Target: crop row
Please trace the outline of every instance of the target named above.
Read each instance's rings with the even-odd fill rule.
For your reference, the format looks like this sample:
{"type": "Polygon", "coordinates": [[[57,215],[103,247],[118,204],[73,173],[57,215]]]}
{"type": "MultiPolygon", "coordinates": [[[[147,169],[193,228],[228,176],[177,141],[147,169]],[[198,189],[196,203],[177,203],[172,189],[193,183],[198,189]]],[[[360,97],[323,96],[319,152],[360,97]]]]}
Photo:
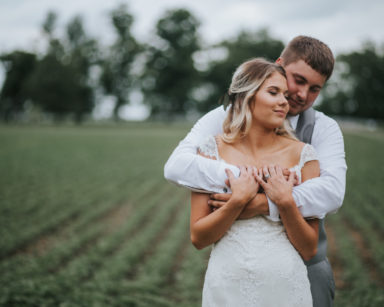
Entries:
{"type": "MultiPolygon", "coordinates": [[[[44,267],[43,261],[37,261],[34,266],[28,266],[33,268],[27,276],[23,271],[19,272],[18,277],[23,276],[28,278],[28,287],[24,284],[25,280],[16,277],[8,288],[8,292],[1,297],[8,297],[7,303],[13,302],[16,292],[20,297],[21,293],[25,293],[29,301],[31,300],[31,293],[40,286],[44,285],[45,291],[53,296],[58,295],[61,291],[68,294],[68,287],[76,283],[81,283],[92,276],[98,267],[104,267],[107,259],[113,258],[114,250],[124,245],[131,240],[129,233],[139,227],[143,219],[148,218],[150,209],[158,205],[162,198],[166,198],[167,188],[161,193],[151,200],[139,203],[133,214],[122,227],[109,236],[105,236],[97,239],[87,250],[80,253],[73,250],[68,253],[71,257],[71,261],[63,267],[61,267],[57,273],[50,273],[51,269],[59,264],[63,265],[58,254],[53,257],[51,253],[44,258],[51,257],[52,262],[46,261],[49,265],[44,267]],[[54,279],[54,284],[49,281],[54,279]],[[59,292],[58,286],[62,289],[59,292]]],[[[160,211],[162,212],[165,218],[170,206],[162,206],[160,211]]],[[[140,237],[136,241],[143,245],[143,250],[147,247],[143,242],[147,242],[140,237]]],[[[147,228],[153,234],[157,233],[160,229],[155,229],[147,228]]],[[[96,229],[101,230],[97,225],[90,227],[90,229],[96,229]]],[[[128,250],[135,250],[136,248],[132,249],[132,245],[128,244],[128,250]]],[[[111,265],[105,268],[110,271],[111,265]]],[[[159,227],[165,227],[160,222],[159,227]]],[[[37,295],[42,294],[37,290],[37,295]]],[[[58,251],[65,251],[65,249],[61,249],[58,251]]],[[[93,234],[94,230],[89,231],[93,234]]],[[[157,212],[156,217],[159,217],[157,212]]]]}
{"type": "Polygon", "coordinates": [[[336,237],[336,244],[337,248],[336,252],[338,260],[342,267],[341,277],[339,276],[344,287],[336,289],[336,306],[380,306],[384,301],[384,297],[379,285],[372,280],[369,266],[364,262],[361,256],[361,251],[343,222],[341,215],[338,214],[329,219],[329,224],[333,231],[336,237]]]}
{"type": "MultiPolygon", "coordinates": [[[[101,238],[101,234],[105,231],[105,226],[101,223],[97,221],[109,211],[114,208],[110,201],[97,206],[92,207],[92,210],[85,211],[84,214],[70,224],[63,230],[61,235],[54,236],[55,243],[53,248],[40,257],[34,258],[29,258],[29,265],[18,266],[17,263],[23,262],[28,255],[21,254],[1,263],[0,267],[14,268],[14,270],[7,270],[15,277],[15,269],[24,270],[20,274],[25,274],[30,270],[32,275],[35,272],[32,268],[39,270],[46,267],[47,272],[62,263],[73,254],[77,254],[77,251],[87,245],[87,242],[94,242],[96,237],[101,238]]],[[[133,206],[143,198],[147,198],[147,193],[151,191],[157,191],[159,184],[154,180],[148,181],[137,189],[135,194],[131,200],[133,206]]],[[[131,223],[144,217],[146,213],[146,206],[140,206],[131,219],[131,223]]]]}
{"type": "MultiPolygon", "coordinates": [[[[28,242],[40,235],[51,231],[62,224],[77,217],[82,215],[84,211],[90,211],[100,203],[107,201],[107,198],[118,198],[118,200],[124,200],[132,187],[137,185],[138,182],[147,180],[149,170],[143,171],[143,167],[137,165],[129,166],[129,171],[121,171],[113,173],[110,169],[114,169],[109,166],[104,167],[98,177],[85,180],[83,178],[81,185],[74,185],[75,179],[68,180],[63,186],[58,182],[54,181],[42,183],[42,189],[39,191],[35,191],[35,198],[31,197],[20,198],[21,193],[16,190],[15,195],[9,195],[9,191],[15,186],[20,187],[29,192],[30,190],[27,185],[20,184],[20,182],[9,183],[1,193],[5,195],[12,208],[7,211],[7,202],[2,203],[2,219],[0,257],[8,254],[24,245],[28,242]],[[14,221],[22,220],[19,216],[24,216],[28,213],[29,218],[23,221],[23,226],[14,221]],[[110,176],[114,180],[107,180],[110,176]],[[33,210],[37,206],[40,210],[33,210]],[[72,187],[67,189],[68,184],[72,187]]],[[[157,159],[153,159],[151,163],[161,162],[157,159]]],[[[50,177],[42,177],[49,181],[50,177]]],[[[148,170],[151,164],[147,164],[148,170]]],[[[88,176],[83,174],[83,177],[88,176]]]]}

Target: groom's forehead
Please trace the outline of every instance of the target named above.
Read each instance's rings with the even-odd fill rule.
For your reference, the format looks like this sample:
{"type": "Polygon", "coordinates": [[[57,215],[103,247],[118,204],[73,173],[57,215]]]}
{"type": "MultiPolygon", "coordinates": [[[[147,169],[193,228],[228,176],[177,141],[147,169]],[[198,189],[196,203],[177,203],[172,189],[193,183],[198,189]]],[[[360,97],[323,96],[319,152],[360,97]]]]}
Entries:
{"type": "Polygon", "coordinates": [[[323,86],[326,80],[326,76],[323,75],[314,69],[308,64],[304,61],[302,60],[298,60],[298,61],[290,63],[284,67],[287,73],[306,82],[316,84],[321,87],[323,86]]]}

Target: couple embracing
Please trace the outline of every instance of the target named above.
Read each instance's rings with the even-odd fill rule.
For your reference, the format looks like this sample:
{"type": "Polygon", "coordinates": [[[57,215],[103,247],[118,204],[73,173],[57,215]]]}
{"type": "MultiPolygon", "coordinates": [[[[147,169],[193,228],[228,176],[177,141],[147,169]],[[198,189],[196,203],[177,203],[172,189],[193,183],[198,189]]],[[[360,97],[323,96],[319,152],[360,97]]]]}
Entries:
{"type": "Polygon", "coordinates": [[[203,292],[203,306],[332,306],[335,287],[331,267],[326,256],[326,238],[323,219],[327,214],[337,211],[344,199],[346,167],[343,138],[339,127],[334,120],[312,109],[312,105],[332,73],[334,65],[334,57],[328,46],[316,39],[305,36],[298,36],[289,43],[275,64],[257,57],[240,65],[235,72],[227,94],[229,103],[227,108],[219,107],[201,118],[174,151],[165,166],[164,172],[167,179],[192,190],[190,223],[191,241],[198,249],[213,245],[205,277],[203,292]]]}

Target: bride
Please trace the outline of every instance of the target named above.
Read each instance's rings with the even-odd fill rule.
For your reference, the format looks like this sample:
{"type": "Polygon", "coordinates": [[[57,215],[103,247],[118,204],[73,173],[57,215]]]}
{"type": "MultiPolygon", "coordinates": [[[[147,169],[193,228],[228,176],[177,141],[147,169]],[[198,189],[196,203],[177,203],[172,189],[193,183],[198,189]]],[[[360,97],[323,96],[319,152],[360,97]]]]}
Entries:
{"type": "Polygon", "coordinates": [[[213,211],[208,205],[209,194],[192,192],[190,224],[191,241],[199,249],[213,245],[205,277],[203,292],[203,306],[313,306],[306,267],[302,259],[308,260],[316,254],[318,235],[318,219],[305,220],[297,208],[292,196],[292,188],[296,179],[300,182],[319,176],[319,165],[313,147],[297,140],[285,120],[289,107],[286,97],[287,93],[287,84],[284,69],[280,66],[257,57],[244,63],[235,71],[228,93],[231,108],[223,125],[223,135],[210,136],[199,148],[199,154],[212,159],[222,159],[231,164],[239,165],[241,174],[237,178],[227,169],[231,196],[224,206],[213,211]],[[262,216],[244,220],[238,219],[243,209],[261,188],[271,200],[278,206],[281,222],[273,222],[262,216]],[[291,171],[288,176],[282,171],[287,167],[291,171]]]}

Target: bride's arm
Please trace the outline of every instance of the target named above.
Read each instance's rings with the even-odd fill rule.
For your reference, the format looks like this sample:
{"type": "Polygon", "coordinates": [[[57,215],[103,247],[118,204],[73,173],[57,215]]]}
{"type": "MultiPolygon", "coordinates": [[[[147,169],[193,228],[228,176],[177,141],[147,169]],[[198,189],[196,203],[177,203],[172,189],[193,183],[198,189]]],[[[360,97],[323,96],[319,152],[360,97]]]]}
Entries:
{"type": "Polygon", "coordinates": [[[217,210],[213,211],[207,205],[209,195],[200,193],[192,192],[191,197],[190,234],[192,242],[196,248],[201,249],[214,243],[222,237],[238,217],[247,203],[255,196],[258,186],[254,178],[253,169],[247,169],[244,167],[240,167],[240,175],[237,179],[233,176],[232,172],[228,170],[227,173],[232,191],[231,197],[226,205],[217,210]]]}
{"type": "MultiPolygon", "coordinates": [[[[304,260],[309,260],[317,253],[318,237],[318,219],[305,220],[297,207],[292,195],[293,179],[293,174],[288,181],[284,178],[280,167],[269,167],[268,171],[271,175],[267,182],[263,181],[261,176],[257,176],[257,180],[262,186],[268,196],[278,207],[281,220],[283,223],[290,241],[300,254],[304,260]]],[[[318,177],[320,174],[319,164],[317,160],[306,162],[302,169],[302,182],[312,178],[318,177]]]]}

